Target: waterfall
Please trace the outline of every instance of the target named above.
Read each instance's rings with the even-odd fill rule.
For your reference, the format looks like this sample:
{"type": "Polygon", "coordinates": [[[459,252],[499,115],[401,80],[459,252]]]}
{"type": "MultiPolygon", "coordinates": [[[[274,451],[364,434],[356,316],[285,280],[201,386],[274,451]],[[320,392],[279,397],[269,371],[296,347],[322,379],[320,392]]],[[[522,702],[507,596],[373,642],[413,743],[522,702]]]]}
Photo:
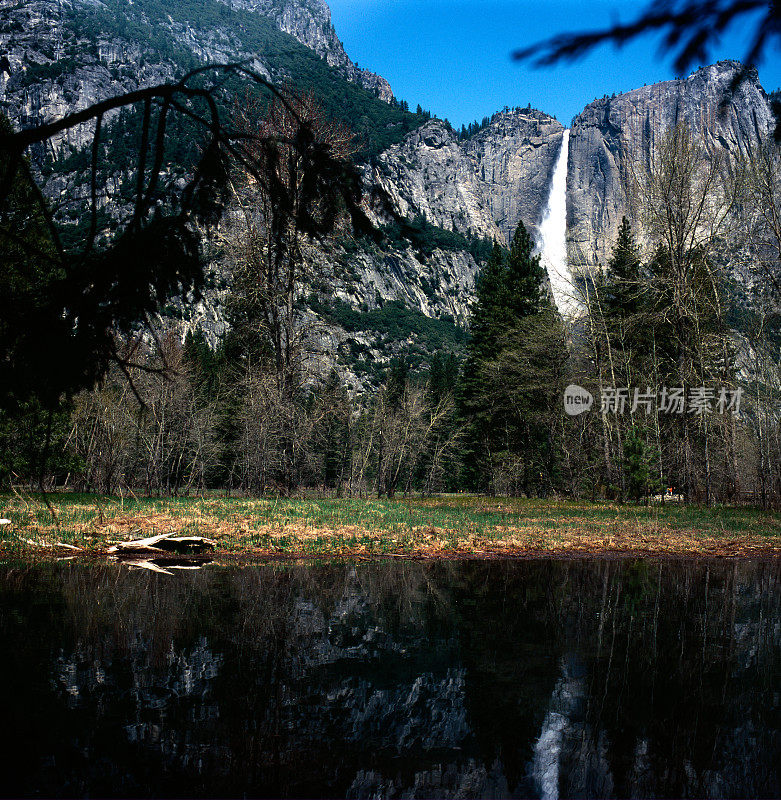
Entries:
{"type": "Polygon", "coordinates": [[[540,735],[534,745],[534,754],[531,771],[535,786],[541,800],[557,800],[559,796],[559,783],[560,761],[564,734],[567,727],[567,718],[556,711],[548,711],[540,735]]]}
{"type": "Polygon", "coordinates": [[[570,652],[563,656],[560,663],[561,674],[555,685],[539,736],[533,746],[533,758],[529,765],[529,774],[538,797],[542,800],[557,800],[561,795],[579,797],[613,797],[615,783],[608,758],[608,741],[604,730],[594,729],[586,720],[586,711],[588,684],[585,667],[576,654],[570,652]]]}
{"type": "Polygon", "coordinates": [[[541,263],[548,273],[555,303],[560,313],[565,317],[574,316],[580,306],[573,278],[568,266],[567,259],[566,231],[567,171],[570,130],[564,129],[561,147],[554,168],[548,200],[539,229],[537,240],[537,249],[541,256],[541,263]]]}
{"type": "Polygon", "coordinates": [[[575,718],[579,716],[578,711],[585,694],[585,684],[581,668],[573,656],[565,656],[561,662],[561,676],[555,685],[548,711],[544,720],[540,734],[533,747],[533,757],[530,772],[540,800],[558,800],[561,792],[560,776],[565,738],[577,725],[575,718]]]}

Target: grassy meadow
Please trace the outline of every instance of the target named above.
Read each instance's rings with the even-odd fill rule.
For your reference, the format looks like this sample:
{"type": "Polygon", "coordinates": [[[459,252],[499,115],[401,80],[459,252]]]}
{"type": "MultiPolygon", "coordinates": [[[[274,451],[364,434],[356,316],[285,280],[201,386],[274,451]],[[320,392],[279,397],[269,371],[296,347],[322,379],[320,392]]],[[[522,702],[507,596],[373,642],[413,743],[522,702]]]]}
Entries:
{"type": "Polygon", "coordinates": [[[113,543],[171,532],[208,537],[216,542],[215,553],[261,559],[270,557],[387,556],[426,557],[471,556],[527,556],[622,553],[719,556],[781,555],[781,514],[745,507],[703,508],[683,505],[645,506],[548,499],[491,498],[479,496],[455,495],[408,499],[326,499],[305,497],[294,499],[256,499],[213,497],[151,499],[72,494],[48,495],[54,515],[39,495],[16,494],[0,495],[0,516],[12,520],[0,528],[0,549],[4,554],[46,553],[74,555],[63,544],[81,548],[87,553],[102,554],[113,543]]]}

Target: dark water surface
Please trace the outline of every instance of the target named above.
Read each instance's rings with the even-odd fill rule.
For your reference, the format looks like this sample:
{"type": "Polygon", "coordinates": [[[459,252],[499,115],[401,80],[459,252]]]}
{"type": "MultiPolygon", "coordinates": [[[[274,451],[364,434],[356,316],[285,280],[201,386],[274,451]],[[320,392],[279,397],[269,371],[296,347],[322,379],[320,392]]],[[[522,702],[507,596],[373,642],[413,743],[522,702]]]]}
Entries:
{"type": "Polygon", "coordinates": [[[166,576],[116,565],[0,565],[0,795],[27,796],[517,797],[781,797],[781,562],[575,561],[340,564],[324,566],[215,567],[166,576]]]}

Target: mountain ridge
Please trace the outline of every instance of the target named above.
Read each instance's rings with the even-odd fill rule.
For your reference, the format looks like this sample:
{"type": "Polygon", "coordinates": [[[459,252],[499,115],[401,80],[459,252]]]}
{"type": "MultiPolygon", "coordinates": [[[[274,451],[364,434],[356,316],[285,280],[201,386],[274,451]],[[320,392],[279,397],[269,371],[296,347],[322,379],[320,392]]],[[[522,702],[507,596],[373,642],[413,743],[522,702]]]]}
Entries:
{"type": "MultiPolygon", "coordinates": [[[[553,116],[529,107],[505,108],[469,137],[460,136],[448,123],[425,114],[411,115],[394,99],[386,80],[354,66],[335,33],[325,0],[143,0],[0,0],[0,57],[4,52],[9,68],[0,71],[0,105],[18,126],[34,125],[138,86],[170,80],[189,65],[242,60],[274,82],[285,83],[292,79],[328,81],[331,107],[356,116],[375,139],[359,159],[367,212],[377,226],[391,233],[383,243],[334,238],[308,252],[308,258],[319,267],[322,285],[307,286],[311,308],[328,318],[329,351],[382,364],[401,349],[419,347],[423,317],[465,327],[486,241],[507,245],[520,220],[535,235],[545,209],[553,170],[565,128],[553,116]],[[387,320],[394,307],[387,304],[400,303],[422,318],[406,330],[387,320]],[[347,315],[339,303],[366,314],[365,330],[347,315]]],[[[572,122],[567,181],[567,228],[570,263],[590,266],[607,262],[621,216],[631,216],[626,190],[627,162],[646,163],[655,134],[679,119],[688,120],[695,136],[711,152],[737,153],[769,131],[773,115],[755,70],[730,98],[725,94],[739,65],[728,60],[697,71],[687,78],[646,87],[589,104],[572,122]],[[722,119],[717,112],[726,99],[728,114],[722,119]]],[[[213,343],[225,328],[219,292],[213,292],[206,305],[176,310],[189,328],[202,326],[213,343]]],[[[90,141],[90,128],[75,129],[54,142],[50,160],[77,151],[90,141]]],[[[44,190],[55,200],[73,194],[73,184],[57,173],[48,175],[44,190]]],[[[359,371],[353,373],[356,388],[378,376],[359,371]]]]}
{"type": "Polygon", "coordinates": [[[324,0],[219,0],[232,7],[259,13],[274,20],[282,31],[291,35],[300,42],[314,51],[331,66],[341,70],[347,79],[362,86],[385,102],[392,102],[393,92],[386,79],[368,70],[358,68],[345,52],[344,47],[337,35],[332,23],[330,9],[324,0]]]}

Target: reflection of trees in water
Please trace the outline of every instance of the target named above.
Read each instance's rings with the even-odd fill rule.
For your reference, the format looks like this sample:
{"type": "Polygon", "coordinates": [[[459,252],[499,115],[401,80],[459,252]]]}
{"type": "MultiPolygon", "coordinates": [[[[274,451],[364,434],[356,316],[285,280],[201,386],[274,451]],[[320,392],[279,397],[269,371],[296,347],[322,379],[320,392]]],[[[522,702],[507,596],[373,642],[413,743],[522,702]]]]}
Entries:
{"type": "Polygon", "coordinates": [[[578,795],[778,795],[781,634],[778,564],[669,562],[565,562],[464,562],[209,569],[174,578],[99,566],[7,570],[0,581],[0,640],[14,656],[3,663],[6,684],[23,686],[11,714],[20,731],[8,745],[20,758],[7,792],[85,793],[234,794],[395,796],[578,795]],[[32,702],[38,722],[24,719],[32,702]]]}
{"type": "Polygon", "coordinates": [[[601,567],[601,592],[598,573],[577,572],[563,594],[559,608],[565,633],[561,641],[565,651],[587,653],[588,682],[582,712],[573,714],[565,731],[559,788],[563,794],[577,795],[587,786],[597,787],[613,781],[618,795],[773,796],[779,792],[779,665],[781,657],[780,602],[778,565],[730,564],[622,564],[606,562],[601,567]],[[605,770],[594,770],[606,734],[607,743],[605,770]]]}

